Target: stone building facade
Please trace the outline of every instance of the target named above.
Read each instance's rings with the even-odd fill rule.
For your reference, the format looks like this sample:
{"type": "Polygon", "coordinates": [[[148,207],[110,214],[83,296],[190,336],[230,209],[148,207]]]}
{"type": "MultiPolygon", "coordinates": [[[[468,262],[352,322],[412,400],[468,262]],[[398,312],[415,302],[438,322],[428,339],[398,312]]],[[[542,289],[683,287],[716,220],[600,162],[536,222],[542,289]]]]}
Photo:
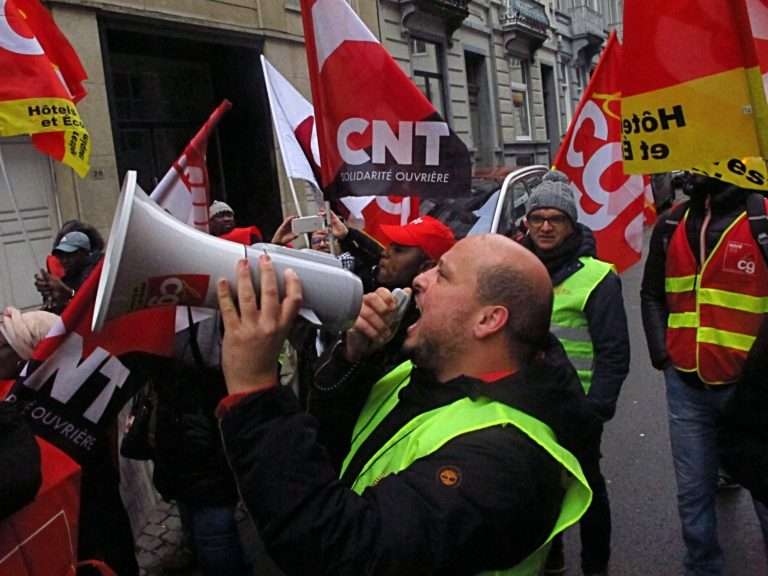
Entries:
{"type": "MultiPolygon", "coordinates": [[[[52,238],[63,221],[77,217],[108,233],[124,171],[137,168],[142,187],[149,192],[220,99],[229,98],[234,104],[210,142],[208,161],[213,195],[232,204],[242,222],[255,222],[270,234],[285,213],[294,211],[275,145],[258,56],[263,54],[308,98],[310,94],[298,0],[46,0],[56,20],[77,51],[89,75],[87,96],[78,106],[94,141],[91,172],[82,180],[68,168],[39,155],[25,138],[1,140],[0,149],[10,174],[13,199],[0,181],[0,304],[32,307],[39,303],[32,287],[32,275],[50,250],[52,238]],[[24,220],[18,222],[14,200],[24,220]]],[[[621,28],[621,0],[349,0],[355,10],[468,144],[477,167],[513,166],[551,162],[609,28],[621,28]]]]}

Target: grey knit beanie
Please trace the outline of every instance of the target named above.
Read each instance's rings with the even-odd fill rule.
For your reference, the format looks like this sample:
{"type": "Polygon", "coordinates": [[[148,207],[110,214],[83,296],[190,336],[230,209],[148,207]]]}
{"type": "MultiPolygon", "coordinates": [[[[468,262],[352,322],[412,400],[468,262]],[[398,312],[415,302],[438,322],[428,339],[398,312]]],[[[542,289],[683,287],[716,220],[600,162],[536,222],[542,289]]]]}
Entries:
{"type": "Polygon", "coordinates": [[[212,218],[218,214],[228,212],[234,214],[233,209],[229,205],[222,201],[214,200],[209,209],[209,218],[212,218]]]}
{"type": "Polygon", "coordinates": [[[555,209],[559,210],[569,217],[574,224],[578,221],[578,215],[574,188],[567,176],[559,171],[553,170],[544,175],[541,183],[533,189],[526,204],[526,216],[537,209],[555,209]]]}

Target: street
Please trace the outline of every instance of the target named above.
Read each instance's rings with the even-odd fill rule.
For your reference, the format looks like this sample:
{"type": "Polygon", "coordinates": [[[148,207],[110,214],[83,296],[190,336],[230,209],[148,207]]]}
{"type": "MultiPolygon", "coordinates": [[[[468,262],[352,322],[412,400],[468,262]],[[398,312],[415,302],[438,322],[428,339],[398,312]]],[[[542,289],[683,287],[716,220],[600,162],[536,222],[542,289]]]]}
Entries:
{"type": "MultiPolygon", "coordinates": [[[[613,523],[613,537],[611,571],[612,576],[677,576],[682,574],[683,547],[676,507],[676,490],[669,443],[664,382],[662,374],[650,366],[642,327],[639,295],[643,266],[638,264],[622,274],[624,299],[629,322],[632,351],[631,371],[622,391],[615,419],[607,425],[603,440],[603,471],[609,486],[613,523]]],[[[766,575],[767,571],[759,525],[747,492],[739,488],[718,495],[718,515],[721,543],[726,555],[726,576],[766,575]]],[[[571,530],[568,536],[567,561],[570,575],[579,574],[577,530],[571,530]]]]}

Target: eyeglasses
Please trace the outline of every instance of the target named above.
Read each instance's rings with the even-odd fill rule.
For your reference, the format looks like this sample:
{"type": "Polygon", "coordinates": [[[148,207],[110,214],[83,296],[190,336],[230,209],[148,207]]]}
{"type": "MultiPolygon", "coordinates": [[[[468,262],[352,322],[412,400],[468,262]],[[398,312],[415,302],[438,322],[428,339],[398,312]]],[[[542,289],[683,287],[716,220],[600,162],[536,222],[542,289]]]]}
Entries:
{"type": "Polygon", "coordinates": [[[564,215],[543,216],[539,215],[532,215],[527,217],[527,221],[530,226],[537,228],[543,226],[545,222],[549,222],[550,225],[554,227],[558,226],[562,226],[568,221],[568,217],[564,215]]]}

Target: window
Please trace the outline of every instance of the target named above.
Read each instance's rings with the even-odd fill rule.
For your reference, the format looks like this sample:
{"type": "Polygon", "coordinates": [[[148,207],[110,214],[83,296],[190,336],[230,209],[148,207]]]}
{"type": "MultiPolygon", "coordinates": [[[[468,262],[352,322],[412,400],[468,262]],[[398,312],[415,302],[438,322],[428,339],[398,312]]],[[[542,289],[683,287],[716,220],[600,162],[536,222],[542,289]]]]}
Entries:
{"type": "Polygon", "coordinates": [[[510,65],[511,83],[510,83],[513,108],[515,134],[518,139],[531,139],[531,121],[529,83],[529,62],[517,59],[512,59],[510,65]]]}
{"type": "Polygon", "coordinates": [[[442,71],[442,53],[440,44],[412,37],[410,48],[414,82],[430,101],[441,116],[446,119],[444,79],[442,71]]]}
{"type": "Polygon", "coordinates": [[[559,85],[559,99],[561,126],[561,134],[565,134],[571,119],[571,95],[568,70],[568,66],[566,62],[560,62],[558,75],[559,85]]]}

